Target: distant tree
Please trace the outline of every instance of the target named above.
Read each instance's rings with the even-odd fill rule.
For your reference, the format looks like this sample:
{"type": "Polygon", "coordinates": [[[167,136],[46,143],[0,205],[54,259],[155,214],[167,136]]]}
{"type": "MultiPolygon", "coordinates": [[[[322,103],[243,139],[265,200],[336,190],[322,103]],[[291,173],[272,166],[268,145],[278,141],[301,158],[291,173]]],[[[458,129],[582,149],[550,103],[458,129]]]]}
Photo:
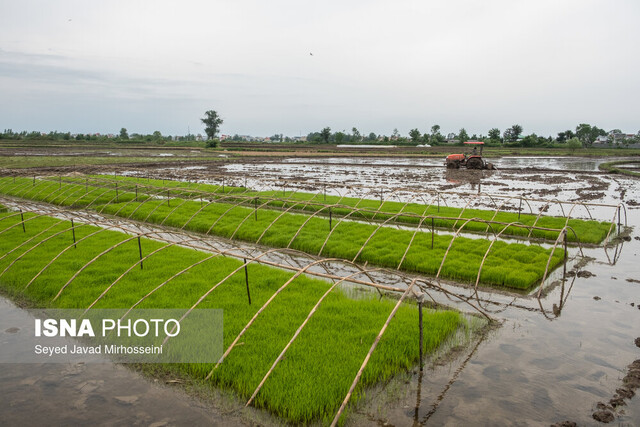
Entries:
{"type": "Polygon", "coordinates": [[[567,146],[572,152],[579,148],[582,148],[582,143],[577,137],[573,137],[567,141],[567,146]]]}
{"type": "Polygon", "coordinates": [[[338,144],[340,144],[344,142],[346,135],[344,132],[336,132],[334,135],[335,142],[338,144]]]}
{"type": "Polygon", "coordinates": [[[521,134],[523,130],[522,126],[516,124],[509,128],[504,131],[503,135],[504,141],[514,142],[517,141],[521,134]]]}
{"type": "Polygon", "coordinates": [[[566,131],[558,133],[558,137],[556,139],[557,142],[561,143],[565,142],[576,136],[575,135],[574,132],[570,130],[566,130],[566,131]]]}
{"type": "Polygon", "coordinates": [[[368,140],[373,141],[377,140],[378,138],[378,137],[374,132],[370,132],[370,134],[368,136],[368,140]]]}
{"type": "Polygon", "coordinates": [[[431,127],[431,135],[429,141],[432,144],[437,144],[444,141],[444,137],[441,135],[440,130],[441,129],[440,125],[436,124],[431,127]]]}
{"type": "Polygon", "coordinates": [[[511,136],[513,139],[513,141],[515,141],[519,138],[523,131],[523,129],[521,125],[515,124],[511,127],[511,136]]]}
{"type": "Polygon", "coordinates": [[[207,135],[207,139],[214,139],[219,130],[220,125],[223,123],[223,119],[219,117],[218,113],[214,110],[210,110],[205,112],[205,117],[201,118],[201,122],[205,125],[205,131],[207,135]]]}
{"type": "Polygon", "coordinates": [[[162,139],[162,135],[160,131],[154,131],[152,135],[152,138],[155,140],[160,140],[162,139]]]}
{"type": "Polygon", "coordinates": [[[421,137],[421,133],[416,127],[409,132],[409,135],[413,143],[414,142],[416,143],[420,142],[421,137]]]}
{"type": "Polygon", "coordinates": [[[539,141],[539,137],[534,133],[530,134],[532,135],[528,135],[523,138],[522,137],[521,145],[524,147],[530,147],[538,145],[539,141]]]}
{"type": "Polygon", "coordinates": [[[317,143],[321,143],[322,142],[322,138],[320,133],[318,132],[312,132],[307,135],[307,142],[317,143]]]}
{"type": "Polygon", "coordinates": [[[493,128],[488,131],[488,135],[489,139],[493,142],[500,142],[500,130],[497,128],[493,128]]]}
{"type": "Polygon", "coordinates": [[[459,141],[463,143],[469,140],[469,137],[467,131],[463,128],[461,128],[458,136],[459,141]]]}
{"type": "Polygon", "coordinates": [[[393,140],[394,139],[398,139],[399,135],[400,135],[398,129],[396,128],[395,127],[392,133],[393,140]]]}
{"type": "Polygon", "coordinates": [[[358,142],[362,140],[362,136],[359,131],[356,127],[353,127],[352,130],[353,140],[356,142],[358,142]]]}
{"type": "Polygon", "coordinates": [[[324,143],[328,143],[331,136],[331,128],[329,127],[324,127],[320,133],[320,136],[322,140],[324,143]]]}
{"type": "Polygon", "coordinates": [[[129,134],[128,136],[127,129],[125,128],[121,128],[119,136],[122,139],[129,139],[129,134]]]}
{"type": "Polygon", "coordinates": [[[582,123],[577,126],[576,129],[575,136],[581,141],[583,146],[587,147],[591,146],[598,136],[602,136],[607,135],[605,131],[595,126],[592,126],[588,124],[582,123]]]}
{"type": "Polygon", "coordinates": [[[563,143],[567,141],[567,137],[565,132],[559,132],[557,135],[556,141],[559,143],[563,143]]]}

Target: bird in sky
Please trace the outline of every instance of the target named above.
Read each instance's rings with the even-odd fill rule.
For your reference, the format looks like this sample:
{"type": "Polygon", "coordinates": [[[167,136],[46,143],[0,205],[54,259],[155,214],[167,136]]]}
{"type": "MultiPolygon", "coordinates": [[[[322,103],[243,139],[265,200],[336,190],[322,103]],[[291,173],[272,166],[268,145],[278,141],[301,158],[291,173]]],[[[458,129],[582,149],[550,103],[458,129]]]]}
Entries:
{"type": "Polygon", "coordinates": [[[310,52],[310,56],[313,56],[313,53],[310,52]]]}

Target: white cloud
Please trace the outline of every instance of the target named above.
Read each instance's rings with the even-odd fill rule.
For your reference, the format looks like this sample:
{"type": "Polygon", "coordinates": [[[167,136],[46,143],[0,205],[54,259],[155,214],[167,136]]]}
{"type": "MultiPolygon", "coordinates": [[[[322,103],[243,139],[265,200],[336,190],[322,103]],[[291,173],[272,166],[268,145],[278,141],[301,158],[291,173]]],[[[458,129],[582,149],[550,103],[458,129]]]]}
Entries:
{"type": "Polygon", "coordinates": [[[129,129],[145,132],[158,129],[165,133],[183,133],[187,122],[194,128],[203,112],[214,107],[225,119],[224,132],[268,135],[273,133],[298,134],[329,126],[338,130],[356,126],[364,132],[389,133],[396,127],[403,133],[416,126],[425,131],[436,122],[447,132],[465,127],[474,134],[520,122],[527,132],[549,135],[586,121],[605,128],[615,127],[636,132],[640,127],[637,103],[640,86],[635,42],[640,38],[640,4],[634,0],[594,1],[386,1],[154,1],[25,1],[17,2],[1,1],[0,90],[10,102],[0,107],[0,127],[112,132],[127,121],[129,129]],[[68,109],[83,113],[44,115],[45,107],[59,103],[61,94],[68,109]]]}

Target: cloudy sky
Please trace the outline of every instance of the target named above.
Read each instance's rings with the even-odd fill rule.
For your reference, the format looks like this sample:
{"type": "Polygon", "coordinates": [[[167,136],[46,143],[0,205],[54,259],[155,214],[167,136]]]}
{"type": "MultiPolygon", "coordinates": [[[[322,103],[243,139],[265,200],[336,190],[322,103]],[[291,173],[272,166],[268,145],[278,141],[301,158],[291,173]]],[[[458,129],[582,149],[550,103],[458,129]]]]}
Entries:
{"type": "Polygon", "coordinates": [[[0,0],[0,129],[116,133],[124,126],[131,132],[151,133],[156,130],[169,135],[204,132],[199,120],[207,109],[216,109],[224,119],[222,133],[270,136],[276,133],[295,136],[329,126],[335,131],[356,127],[363,133],[391,134],[395,127],[405,136],[412,127],[425,132],[434,124],[440,124],[444,133],[464,128],[471,134],[521,123],[526,133],[551,135],[584,122],[609,130],[615,128],[634,133],[640,131],[640,0],[384,0],[315,0],[188,0],[172,1],[0,0]]]}

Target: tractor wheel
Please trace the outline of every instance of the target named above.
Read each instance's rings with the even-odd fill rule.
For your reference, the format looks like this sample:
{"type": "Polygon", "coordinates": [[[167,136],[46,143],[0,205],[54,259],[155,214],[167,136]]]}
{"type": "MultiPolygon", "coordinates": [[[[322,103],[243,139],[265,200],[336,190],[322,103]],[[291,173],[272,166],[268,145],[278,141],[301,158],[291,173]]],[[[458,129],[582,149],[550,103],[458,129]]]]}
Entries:
{"type": "Polygon", "coordinates": [[[483,169],[483,161],[479,158],[475,157],[468,160],[466,165],[467,169],[483,169]]]}
{"type": "Polygon", "coordinates": [[[447,162],[447,169],[459,169],[460,165],[458,161],[447,162]]]}

